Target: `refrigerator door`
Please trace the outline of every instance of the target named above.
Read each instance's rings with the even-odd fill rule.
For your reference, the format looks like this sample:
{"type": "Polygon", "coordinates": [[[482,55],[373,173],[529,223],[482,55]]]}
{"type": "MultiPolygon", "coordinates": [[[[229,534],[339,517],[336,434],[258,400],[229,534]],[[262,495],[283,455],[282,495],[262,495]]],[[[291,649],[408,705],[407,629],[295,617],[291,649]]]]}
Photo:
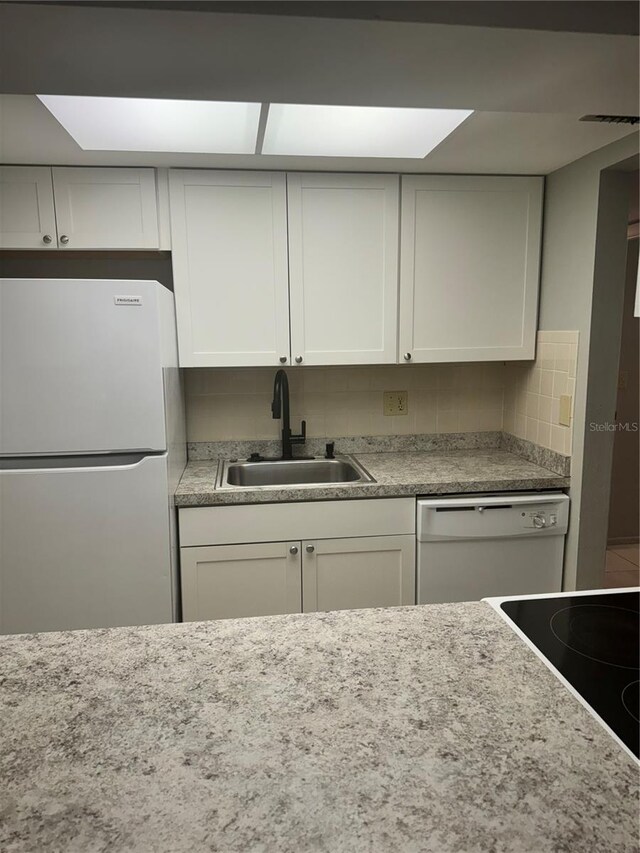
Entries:
{"type": "Polygon", "coordinates": [[[133,456],[37,460],[1,460],[0,474],[0,634],[173,622],[170,520],[166,454],[150,456],[133,456]]]}
{"type": "Polygon", "coordinates": [[[17,455],[70,454],[166,449],[162,369],[163,365],[158,298],[159,283],[143,281],[0,279],[0,456],[17,455]]]}

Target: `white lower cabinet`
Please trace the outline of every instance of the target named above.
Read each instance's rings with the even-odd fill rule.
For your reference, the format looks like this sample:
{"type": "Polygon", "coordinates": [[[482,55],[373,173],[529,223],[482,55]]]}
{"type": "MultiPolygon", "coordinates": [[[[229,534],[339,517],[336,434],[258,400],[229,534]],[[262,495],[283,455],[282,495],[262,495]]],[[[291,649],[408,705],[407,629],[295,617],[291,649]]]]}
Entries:
{"type": "Polygon", "coordinates": [[[303,543],[302,584],[302,606],[303,612],[409,605],[415,603],[415,536],[404,535],[316,541],[303,543]]]}
{"type": "Polygon", "coordinates": [[[193,621],[269,615],[301,612],[301,556],[299,543],[261,543],[259,544],[181,548],[182,604],[184,621],[193,621]]]}
{"type": "Polygon", "coordinates": [[[410,498],[322,502],[320,508],[316,502],[301,503],[187,508],[179,510],[183,620],[191,621],[358,608],[408,605],[415,604],[415,500],[410,498]],[[276,541],[246,542],[251,533],[256,538],[276,541]]]}

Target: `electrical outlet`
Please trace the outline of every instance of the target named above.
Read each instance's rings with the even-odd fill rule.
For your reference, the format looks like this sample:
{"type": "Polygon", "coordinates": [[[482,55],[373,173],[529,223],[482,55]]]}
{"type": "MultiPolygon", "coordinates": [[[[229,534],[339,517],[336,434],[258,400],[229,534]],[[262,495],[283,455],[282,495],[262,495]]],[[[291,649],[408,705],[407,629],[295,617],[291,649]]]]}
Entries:
{"type": "Polygon", "coordinates": [[[383,414],[386,416],[401,416],[408,414],[408,395],[407,391],[385,391],[383,394],[383,414]]]}
{"type": "Polygon", "coordinates": [[[567,426],[571,425],[572,396],[568,395],[561,395],[559,401],[559,416],[558,420],[559,424],[567,426]]]}

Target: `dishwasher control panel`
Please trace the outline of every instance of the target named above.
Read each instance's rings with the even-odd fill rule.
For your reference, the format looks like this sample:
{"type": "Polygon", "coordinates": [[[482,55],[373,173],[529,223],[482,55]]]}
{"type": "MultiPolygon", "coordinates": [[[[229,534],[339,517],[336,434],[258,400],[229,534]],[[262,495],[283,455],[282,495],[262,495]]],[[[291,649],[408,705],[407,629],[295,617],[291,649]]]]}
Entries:
{"type": "Polygon", "coordinates": [[[417,525],[418,541],[442,541],[450,539],[494,539],[514,537],[559,535],[566,532],[568,525],[569,497],[562,492],[474,495],[446,498],[419,498],[417,506],[417,525]]]}
{"type": "Polygon", "coordinates": [[[556,527],[558,522],[558,510],[550,511],[544,508],[534,508],[526,511],[522,511],[521,515],[523,522],[523,526],[532,529],[544,529],[550,527],[556,527]]]}

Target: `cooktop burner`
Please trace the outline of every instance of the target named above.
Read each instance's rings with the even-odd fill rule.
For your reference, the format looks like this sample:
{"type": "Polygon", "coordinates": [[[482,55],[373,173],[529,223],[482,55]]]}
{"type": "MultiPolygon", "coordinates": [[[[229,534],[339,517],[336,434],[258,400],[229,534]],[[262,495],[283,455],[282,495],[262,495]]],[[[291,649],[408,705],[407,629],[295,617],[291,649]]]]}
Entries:
{"type": "Polygon", "coordinates": [[[639,666],[638,633],[638,613],[617,606],[582,604],[564,608],[553,614],[549,623],[552,631],[558,640],[572,650],[600,663],[637,670],[639,666]]]}
{"type": "Polygon", "coordinates": [[[640,681],[635,681],[625,687],[622,694],[622,701],[625,708],[634,719],[640,723],[640,681]]]}
{"type": "Polygon", "coordinates": [[[640,594],[635,592],[607,593],[543,598],[519,599],[501,602],[500,607],[549,662],[572,686],[596,713],[636,756],[640,758],[640,714],[639,707],[640,685],[640,594]]]}

